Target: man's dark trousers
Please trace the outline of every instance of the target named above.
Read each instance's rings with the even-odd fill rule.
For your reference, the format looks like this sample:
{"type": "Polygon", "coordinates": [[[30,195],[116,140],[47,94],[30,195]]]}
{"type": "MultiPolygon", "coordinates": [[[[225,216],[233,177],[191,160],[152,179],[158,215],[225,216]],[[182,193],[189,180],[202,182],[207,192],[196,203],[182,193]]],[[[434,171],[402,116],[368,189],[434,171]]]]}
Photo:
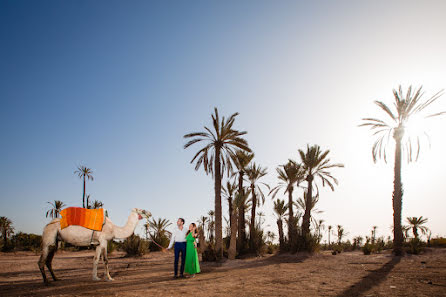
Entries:
{"type": "Polygon", "coordinates": [[[186,242],[175,242],[174,247],[175,258],[174,265],[174,270],[175,276],[178,276],[178,263],[180,255],[181,252],[181,259],[180,274],[182,277],[184,270],[185,263],[186,249],[186,242]]]}

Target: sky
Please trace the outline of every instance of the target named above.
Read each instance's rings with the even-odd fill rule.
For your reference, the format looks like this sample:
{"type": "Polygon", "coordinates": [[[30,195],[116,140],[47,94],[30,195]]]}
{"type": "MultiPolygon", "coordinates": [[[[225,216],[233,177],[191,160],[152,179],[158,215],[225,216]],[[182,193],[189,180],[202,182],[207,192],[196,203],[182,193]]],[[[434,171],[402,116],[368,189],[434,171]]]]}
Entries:
{"type": "MultiPolygon", "coordinates": [[[[82,181],[73,173],[79,164],[93,169],[94,181],[87,182],[87,195],[104,203],[114,224],[124,225],[132,207],[150,210],[155,218],[166,218],[173,222],[180,216],[188,222],[196,221],[214,207],[213,180],[201,170],[196,171],[190,161],[199,146],[185,150],[183,135],[210,125],[210,116],[215,106],[226,117],[239,111],[234,127],[247,133],[246,138],[255,154],[255,162],[269,169],[264,181],[273,187],[277,184],[276,167],[291,159],[299,160],[298,150],[315,143],[328,150],[332,162],[345,164],[345,168],[333,169],[332,173],[340,181],[334,192],[326,188],[321,190],[316,218],[325,220],[326,225],[342,225],[350,237],[369,234],[373,226],[377,226],[377,236],[390,236],[392,222],[393,161],[373,163],[371,149],[374,139],[367,129],[358,127],[364,117],[384,117],[373,101],[380,100],[392,105],[392,90],[400,86],[423,86],[426,98],[446,87],[446,4],[441,1],[194,1],[36,1],[7,0],[0,2],[0,145],[0,216],[10,217],[17,232],[40,233],[50,219],[45,217],[49,201],[60,200],[69,206],[82,206],[82,181]]],[[[426,216],[433,235],[446,236],[444,213],[446,207],[444,173],[446,162],[445,118],[438,118],[422,126],[431,136],[430,146],[425,142],[418,163],[403,163],[403,218],[410,216],[426,216]]],[[[265,229],[277,232],[271,197],[266,197],[266,204],[259,209],[266,214],[265,229]]],[[[446,94],[429,109],[434,112],[446,110],[446,94]]],[[[297,190],[295,199],[303,195],[303,190],[297,190]]]]}

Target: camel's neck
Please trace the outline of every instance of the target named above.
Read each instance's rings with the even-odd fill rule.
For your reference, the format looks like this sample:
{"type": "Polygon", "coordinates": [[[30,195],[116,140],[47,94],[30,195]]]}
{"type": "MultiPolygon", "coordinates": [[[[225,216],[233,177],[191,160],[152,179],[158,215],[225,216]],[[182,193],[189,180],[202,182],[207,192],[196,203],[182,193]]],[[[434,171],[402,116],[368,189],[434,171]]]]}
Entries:
{"type": "Polygon", "coordinates": [[[139,215],[134,212],[132,212],[129,217],[127,222],[125,226],[121,227],[114,225],[113,230],[114,238],[120,239],[124,239],[127,238],[133,234],[136,227],[139,221],[138,216],[139,215]]]}

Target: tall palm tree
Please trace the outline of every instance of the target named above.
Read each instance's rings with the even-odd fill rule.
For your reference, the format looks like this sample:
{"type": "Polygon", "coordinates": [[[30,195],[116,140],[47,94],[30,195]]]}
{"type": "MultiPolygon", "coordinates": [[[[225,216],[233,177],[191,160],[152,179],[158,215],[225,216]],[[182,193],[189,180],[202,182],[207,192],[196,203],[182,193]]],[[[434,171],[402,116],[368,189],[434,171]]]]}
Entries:
{"type": "Polygon", "coordinates": [[[325,228],[324,221],[323,219],[318,219],[320,220],[315,221],[315,224],[317,233],[317,237],[319,242],[321,241],[323,234],[322,236],[322,232],[325,228]]]}
{"type": "Polygon", "coordinates": [[[237,190],[234,195],[233,204],[231,227],[230,243],[228,251],[228,258],[231,260],[235,259],[237,251],[237,236],[236,238],[238,227],[238,211],[241,209],[240,204],[245,204],[249,194],[244,191],[243,190],[240,194],[237,190]]]}
{"type": "Polygon", "coordinates": [[[214,242],[215,224],[215,219],[214,221],[215,213],[213,210],[210,210],[208,213],[209,217],[208,230],[209,241],[212,243],[214,242]]]}
{"type": "Polygon", "coordinates": [[[206,174],[211,174],[214,178],[215,202],[215,216],[216,238],[216,248],[217,258],[221,259],[223,255],[222,226],[221,184],[222,176],[225,171],[232,172],[232,163],[231,158],[235,153],[235,149],[250,151],[247,141],[243,137],[247,132],[233,129],[233,124],[238,113],[234,113],[227,120],[223,117],[220,122],[220,119],[217,108],[216,107],[212,116],[213,131],[207,127],[204,127],[205,132],[196,132],[184,135],[184,138],[191,139],[184,146],[185,149],[196,143],[202,142],[206,143],[195,155],[190,163],[196,162],[195,170],[198,170],[202,165],[206,174]]]}
{"type": "Polygon", "coordinates": [[[90,168],[85,167],[87,166],[80,165],[74,173],[75,174],[77,174],[79,178],[83,179],[83,208],[87,207],[86,206],[85,203],[86,185],[86,180],[94,180],[93,175],[92,176],[93,172],[90,168]]]}
{"type": "Polygon", "coordinates": [[[319,214],[323,212],[324,211],[318,210],[320,209],[315,208],[317,203],[319,202],[319,194],[316,195],[312,197],[311,201],[310,202],[308,198],[307,200],[307,193],[303,192],[303,198],[301,197],[296,201],[296,205],[299,212],[300,209],[303,213],[307,209],[311,210],[310,211],[310,223],[311,221],[316,228],[317,226],[317,221],[314,217],[313,215],[314,213],[319,214]],[[311,203],[308,206],[307,203],[311,203]]]}
{"type": "Polygon", "coordinates": [[[415,238],[418,238],[419,234],[418,233],[418,229],[420,229],[423,235],[427,233],[429,229],[425,226],[421,226],[424,225],[426,222],[427,224],[428,219],[421,216],[422,217],[416,218],[418,217],[407,217],[407,221],[409,225],[409,228],[411,228],[415,238]]]}
{"type": "Polygon", "coordinates": [[[9,236],[10,237],[13,233],[14,235],[14,229],[12,225],[12,221],[7,218],[2,216],[1,218],[0,216],[0,231],[2,235],[3,241],[3,251],[7,251],[8,249],[7,241],[9,236]]]}
{"type": "Polygon", "coordinates": [[[306,153],[305,151],[299,149],[302,164],[306,174],[306,180],[308,184],[307,188],[306,205],[307,206],[303,217],[302,228],[302,234],[305,238],[310,231],[311,208],[313,196],[313,184],[315,178],[319,178],[322,182],[322,186],[328,185],[334,192],[334,184],[338,183],[337,179],[327,170],[337,167],[344,167],[344,164],[334,164],[330,163],[330,159],[328,158],[329,150],[321,151],[320,145],[315,145],[311,146],[307,145],[306,153]]]}
{"type": "MultiPolygon", "coordinates": [[[[248,166],[254,157],[254,153],[249,152],[244,150],[236,150],[236,152],[233,156],[233,161],[235,166],[237,170],[236,174],[238,174],[238,193],[240,193],[243,198],[245,189],[243,185],[244,179],[245,173],[246,175],[246,170],[248,166]]],[[[238,211],[238,235],[237,248],[240,253],[244,248],[246,244],[245,221],[246,223],[245,215],[246,209],[245,207],[246,203],[240,203],[238,211]]]]}
{"type": "Polygon", "coordinates": [[[54,203],[48,202],[46,203],[50,204],[51,208],[46,213],[46,217],[50,216],[52,218],[58,218],[61,210],[66,206],[63,202],[58,200],[54,200],[54,203]]]}
{"type": "Polygon", "coordinates": [[[410,135],[411,131],[406,128],[418,117],[429,118],[438,116],[446,113],[442,112],[431,114],[424,114],[426,108],[438,99],[442,95],[442,91],[437,93],[427,100],[422,100],[424,93],[421,86],[412,93],[412,85],[408,88],[407,93],[404,93],[400,84],[398,91],[393,89],[394,101],[394,110],[381,101],[374,101],[387,116],[387,120],[383,120],[375,118],[362,118],[363,122],[360,126],[370,127],[377,139],[372,148],[372,154],[374,162],[379,158],[383,158],[386,163],[387,159],[387,143],[392,136],[395,142],[394,179],[393,203],[394,219],[394,248],[393,252],[397,255],[402,254],[403,233],[402,228],[402,220],[401,216],[402,210],[402,202],[403,190],[401,178],[401,165],[402,154],[406,152],[407,162],[417,161],[420,151],[420,135],[410,135]]]}
{"type": "Polygon", "coordinates": [[[295,232],[294,227],[296,224],[294,216],[293,205],[293,193],[295,183],[299,187],[300,182],[304,180],[305,178],[304,172],[302,166],[294,161],[289,160],[287,164],[279,166],[276,170],[278,175],[279,182],[277,186],[273,188],[270,192],[272,195],[273,200],[277,194],[279,190],[284,189],[284,194],[288,193],[288,237],[290,242],[294,242],[293,239],[295,232]]]}
{"type": "Polygon", "coordinates": [[[277,219],[278,230],[279,236],[279,247],[280,251],[284,251],[284,244],[285,242],[284,238],[283,225],[283,219],[285,215],[288,208],[287,207],[284,200],[277,199],[274,203],[274,207],[273,209],[276,215],[277,219]]]}
{"type": "Polygon", "coordinates": [[[343,236],[346,235],[345,232],[344,228],[340,225],[337,225],[337,230],[338,244],[341,244],[343,236]]]}
{"type": "Polygon", "coordinates": [[[330,244],[330,236],[332,232],[332,227],[330,224],[328,227],[328,244],[330,247],[331,242],[330,244]]]}
{"type": "Polygon", "coordinates": [[[236,192],[237,188],[237,186],[235,182],[233,182],[227,181],[226,186],[222,188],[222,193],[225,199],[226,198],[228,203],[229,223],[229,227],[231,231],[232,221],[233,209],[233,205],[234,193],[236,192]]]}
{"type": "Polygon", "coordinates": [[[148,235],[150,228],[150,223],[148,219],[147,222],[143,224],[143,228],[145,233],[145,237],[147,241],[149,238],[148,239],[148,235]]]}
{"type": "Polygon", "coordinates": [[[265,202],[265,196],[262,190],[261,185],[266,186],[264,187],[270,188],[266,183],[260,182],[260,179],[264,177],[267,173],[267,169],[260,166],[253,162],[246,170],[246,174],[248,178],[250,184],[251,204],[251,215],[250,230],[250,234],[251,248],[255,247],[254,246],[255,240],[255,229],[256,207],[261,204],[265,202]]]}
{"type": "Polygon", "coordinates": [[[200,226],[203,231],[203,235],[205,238],[205,234],[204,231],[205,233],[206,224],[208,221],[208,217],[202,216],[201,215],[199,222],[199,228],[200,226]]]}
{"type": "Polygon", "coordinates": [[[372,232],[371,237],[372,244],[374,244],[376,239],[376,234],[377,226],[373,226],[372,229],[371,234],[372,232]]]}

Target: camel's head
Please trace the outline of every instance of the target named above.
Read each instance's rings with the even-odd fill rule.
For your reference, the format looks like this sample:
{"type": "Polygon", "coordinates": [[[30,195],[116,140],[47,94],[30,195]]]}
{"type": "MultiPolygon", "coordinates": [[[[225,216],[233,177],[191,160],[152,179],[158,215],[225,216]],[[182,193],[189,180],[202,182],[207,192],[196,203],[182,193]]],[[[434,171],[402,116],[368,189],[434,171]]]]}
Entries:
{"type": "Polygon", "coordinates": [[[149,211],[136,208],[134,208],[133,211],[134,212],[137,214],[138,214],[138,219],[140,220],[144,218],[148,219],[148,218],[152,216],[150,212],[149,211]]]}

